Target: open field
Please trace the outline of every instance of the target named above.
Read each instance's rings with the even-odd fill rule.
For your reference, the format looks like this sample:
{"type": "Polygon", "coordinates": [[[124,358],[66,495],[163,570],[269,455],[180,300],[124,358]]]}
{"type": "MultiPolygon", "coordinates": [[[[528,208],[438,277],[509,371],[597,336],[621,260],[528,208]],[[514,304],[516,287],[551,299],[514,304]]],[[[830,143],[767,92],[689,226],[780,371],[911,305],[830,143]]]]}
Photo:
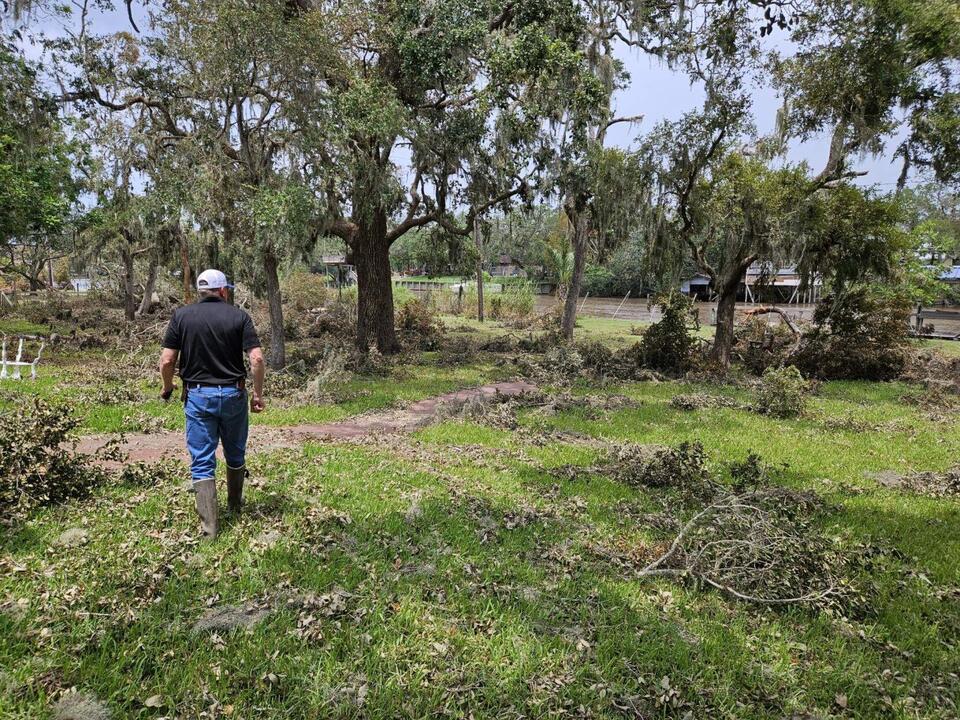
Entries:
{"type": "MultiPolygon", "coordinates": [[[[499,717],[809,717],[956,718],[960,686],[960,501],[883,485],[877,477],[950,469],[960,455],[960,429],[954,407],[929,407],[922,388],[902,383],[825,382],[800,419],[780,420],[749,411],[750,387],[666,382],[578,383],[573,395],[620,398],[605,409],[520,407],[507,424],[493,412],[446,417],[414,434],[319,443],[255,457],[247,507],[212,545],[197,542],[191,497],[181,491],[182,470],[101,487],[89,498],[38,511],[0,536],[0,718],[45,718],[66,689],[74,687],[122,718],[499,717]],[[637,571],[672,538],[670,518],[687,519],[692,512],[675,489],[631,485],[602,463],[608,448],[624,442],[676,446],[685,441],[702,442],[711,472],[728,485],[733,467],[754,451],[770,466],[774,485],[818,492],[827,506],[810,521],[836,551],[858,559],[842,602],[766,606],[742,601],[681,578],[641,578],[637,571]],[[683,411],[673,398],[693,393],[727,398],[731,405],[683,411]]],[[[34,395],[68,400],[82,417],[84,433],[183,426],[179,407],[150,399],[156,390],[139,367],[153,358],[153,347],[133,361],[106,353],[51,355],[37,383],[3,384],[2,407],[9,408],[34,395]]],[[[382,376],[357,376],[330,385],[319,403],[288,396],[255,421],[275,425],[336,420],[517,374],[509,356],[480,353],[456,365],[441,364],[442,353],[421,353],[382,376]]],[[[630,322],[584,319],[581,333],[617,347],[631,343],[630,322]]],[[[516,331],[448,317],[450,336],[479,340],[516,331]]]]}

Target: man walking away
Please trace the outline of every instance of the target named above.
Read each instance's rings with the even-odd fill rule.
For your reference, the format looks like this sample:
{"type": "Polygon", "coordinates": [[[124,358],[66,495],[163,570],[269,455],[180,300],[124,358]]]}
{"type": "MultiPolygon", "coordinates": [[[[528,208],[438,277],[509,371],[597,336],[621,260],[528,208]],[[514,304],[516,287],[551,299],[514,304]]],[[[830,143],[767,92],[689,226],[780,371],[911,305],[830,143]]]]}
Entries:
{"type": "Polygon", "coordinates": [[[210,539],[218,534],[218,505],[215,475],[217,445],[222,442],[227,468],[228,507],[231,513],[239,512],[246,473],[245,456],[248,433],[248,413],[244,353],[248,354],[253,374],[253,391],[249,401],[249,410],[257,414],[264,409],[263,386],[265,363],[257,333],[249,314],[227,302],[229,285],[224,273],[208,268],[197,279],[198,302],[178,309],[174,312],[162,342],[160,369],[163,386],[161,397],[166,401],[172,396],[174,371],[178,361],[183,387],[186,422],[186,443],[190,454],[192,483],[203,534],[210,539]]]}

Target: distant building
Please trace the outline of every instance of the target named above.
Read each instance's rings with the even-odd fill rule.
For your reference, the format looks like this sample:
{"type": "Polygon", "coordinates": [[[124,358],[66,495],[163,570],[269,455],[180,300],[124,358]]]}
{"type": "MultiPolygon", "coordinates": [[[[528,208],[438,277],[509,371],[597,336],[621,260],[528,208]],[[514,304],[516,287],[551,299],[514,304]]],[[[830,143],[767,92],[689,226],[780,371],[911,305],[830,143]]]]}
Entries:
{"type": "Polygon", "coordinates": [[[709,301],[712,294],[712,280],[706,275],[702,274],[698,274],[681,282],[681,293],[701,301],[709,301]]]}
{"type": "Polygon", "coordinates": [[[743,286],[743,299],[748,302],[803,303],[814,303],[818,301],[822,290],[822,279],[816,276],[804,286],[803,279],[794,265],[776,268],[771,264],[758,262],[750,266],[745,275],[743,286]]]}
{"type": "Polygon", "coordinates": [[[345,254],[337,255],[325,255],[321,257],[320,262],[311,267],[311,273],[326,275],[331,283],[336,287],[352,286],[356,283],[357,277],[354,266],[347,263],[345,254]]]}
{"type": "Polygon", "coordinates": [[[944,283],[950,287],[954,294],[960,293],[960,264],[953,265],[955,266],[945,268],[939,278],[944,283]]]}
{"type": "Polygon", "coordinates": [[[500,277],[527,277],[527,272],[521,263],[507,254],[500,254],[496,262],[491,265],[490,270],[491,276],[500,277]]]}

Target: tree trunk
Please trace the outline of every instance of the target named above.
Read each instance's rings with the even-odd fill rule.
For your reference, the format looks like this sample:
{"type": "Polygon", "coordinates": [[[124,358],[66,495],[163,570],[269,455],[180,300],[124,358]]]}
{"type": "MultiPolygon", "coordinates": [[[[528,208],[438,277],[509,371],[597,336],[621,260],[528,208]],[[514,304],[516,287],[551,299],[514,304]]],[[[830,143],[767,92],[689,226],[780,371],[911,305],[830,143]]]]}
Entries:
{"type": "Polygon", "coordinates": [[[361,218],[353,244],[353,255],[356,265],[358,288],[358,314],[356,343],[360,352],[367,352],[371,343],[375,341],[379,351],[384,354],[392,354],[399,350],[395,329],[392,279],[389,258],[389,243],[387,239],[387,215],[381,206],[367,213],[361,206],[357,215],[361,218]]]}
{"type": "Polygon", "coordinates": [[[120,252],[123,267],[122,288],[124,303],[124,311],[126,320],[131,321],[135,320],[137,307],[135,296],[134,267],[134,256],[129,247],[123,247],[120,252]]]}
{"type": "Polygon", "coordinates": [[[268,363],[272,369],[282,369],[285,365],[285,338],[282,300],[278,272],[278,262],[274,252],[266,250],[263,256],[263,261],[266,280],[266,289],[270,320],[271,342],[269,352],[268,363]]]}
{"type": "Polygon", "coordinates": [[[749,267],[757,260],[757,254],[752,254],[746,257],[740,256],[731,269],[729,273],[722,276],[723,280],[717,284],[718,300],[716,333],[711,355],[711,359],[724,370],[729,368],[732,349],[734,342],[735,313],[736,302],[740,283],[749,267]]]}
{"type": "Polygon", "coordinates": [[[574,264],[565,300],[561,324],[561,332],[564,339],[572,342],[576,322],[577,310],[586,260],[588,224],[586,214],[576,210],[571,201],[565,205],[565,211],[570,222],[572,243],[574,255],[574,264]]]}
{"type": "Polygon", "coordinates": [[[153,297],[155,289],[158,272],[158,258],[154,254],[151,258],[142,298],[140,305],[135,314],[139,317],[148,314],[153,305],[153,297]]]}
{"type": "Polygon", "coordinates": [[[179,224],[176,225],[176,231],[178,235],[183,286],[183,300],[184,304],[192,302],[192,290],[193,286],[189,258],[189,253],[186,236],[179,224]]]}
{"type": "Polygon", "coordinates": [[[720,287],[720,293],[718,300],[716,334],[710,358],[723,369],[729,368],[734,336],[735,311],[737,292],[739,282],[726,283],[720,287]]]}
{"type": "Polygon", "coordinates": [[[484,322],[485,318],[484,297],[483,262],[483,245],[479,228],[479,220],[475,218],[474,227],[474,235],[475,239],[477,256],[476,265],[477,289],[477,300],[478,304],[477,311],[477,317],[480,322],[484,322]]]}

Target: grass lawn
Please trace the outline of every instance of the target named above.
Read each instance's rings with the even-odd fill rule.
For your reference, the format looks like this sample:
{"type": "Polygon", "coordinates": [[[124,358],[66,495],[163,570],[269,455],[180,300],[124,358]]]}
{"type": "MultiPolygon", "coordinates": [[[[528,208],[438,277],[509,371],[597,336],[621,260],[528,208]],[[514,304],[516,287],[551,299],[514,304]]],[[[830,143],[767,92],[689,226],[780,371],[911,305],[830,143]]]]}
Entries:
{"type": "MultiPolygon", "coordinates": [[[[0,719],[52,718],[55,699],[73,686],[111,709],[113,718],[757,718],[956,718],[960,691],[960,501],[881,487],[872,472],[946,471],[960,459],[960,427],[954,411],[925,407],[921,388],[902,383],[824,383],[800,419],[780,420],[733,407],[680,411],[670,403],[677,394],[705,393],[749,401],[749,389],[685,383],[579,384],[573,394],[624,396],[630,403],[605,412],[521,410],[514,430],[452,417],[406,437],[372,437],[357,443],[315,444],[253,458],[246,507],[214,543],[198,543],[192,501],[175,478],[99,487],[90,498],[36,511],[28,520],[0,531],[0,719]],[[773,607],[745,603],[681,579],[639,579],[632,564],[661,553],[672,536],[655,519],[687,513],[676,492],[624,484],[599,468],[565,475],[563,466],[599,467],[603,442],[676,444],[699,441],[719,478],[753,451],[778,469],[776,483],[821,493],[829,507],[812,527],[857,559],[855,582],[870,590],[845,612],[805,606],[773,607]],[[81,529],[79,545],[65,547],[57,540],[66,529],[81,529]]],[[[103,357],[95,366],[67,355],[46,366],[38,383],[5,384],[0,400],[7,409],[33,395],[66,399],[83,415],[84,431],[117,431],[157,417],[164,426],[179,427],[181,408],[147,399],[155,390],[147,375],[119,373],[117,358],[103,357]]],[[[457,366],[438,364],[438,355],[426,353],[385,377],[361,377],[325,388],[330,400],[275,402],[258,422],[283,424],[337,419],[512,375],[505,357],[481,355],[457,366]]],[[[582,320],[583,331],[613,345],[631,343],[630,322],[582,320]]],[[[449,331],[476,339],[512,331],[501,326],[447,318],[449,331]]]]}
{"type": "Polygon", "coordinates": [[[924,340],[922,343],[924,347],[928,347],[936,350],[949,357],[960,357],[960,341],[940,340],[924,340]]]}

